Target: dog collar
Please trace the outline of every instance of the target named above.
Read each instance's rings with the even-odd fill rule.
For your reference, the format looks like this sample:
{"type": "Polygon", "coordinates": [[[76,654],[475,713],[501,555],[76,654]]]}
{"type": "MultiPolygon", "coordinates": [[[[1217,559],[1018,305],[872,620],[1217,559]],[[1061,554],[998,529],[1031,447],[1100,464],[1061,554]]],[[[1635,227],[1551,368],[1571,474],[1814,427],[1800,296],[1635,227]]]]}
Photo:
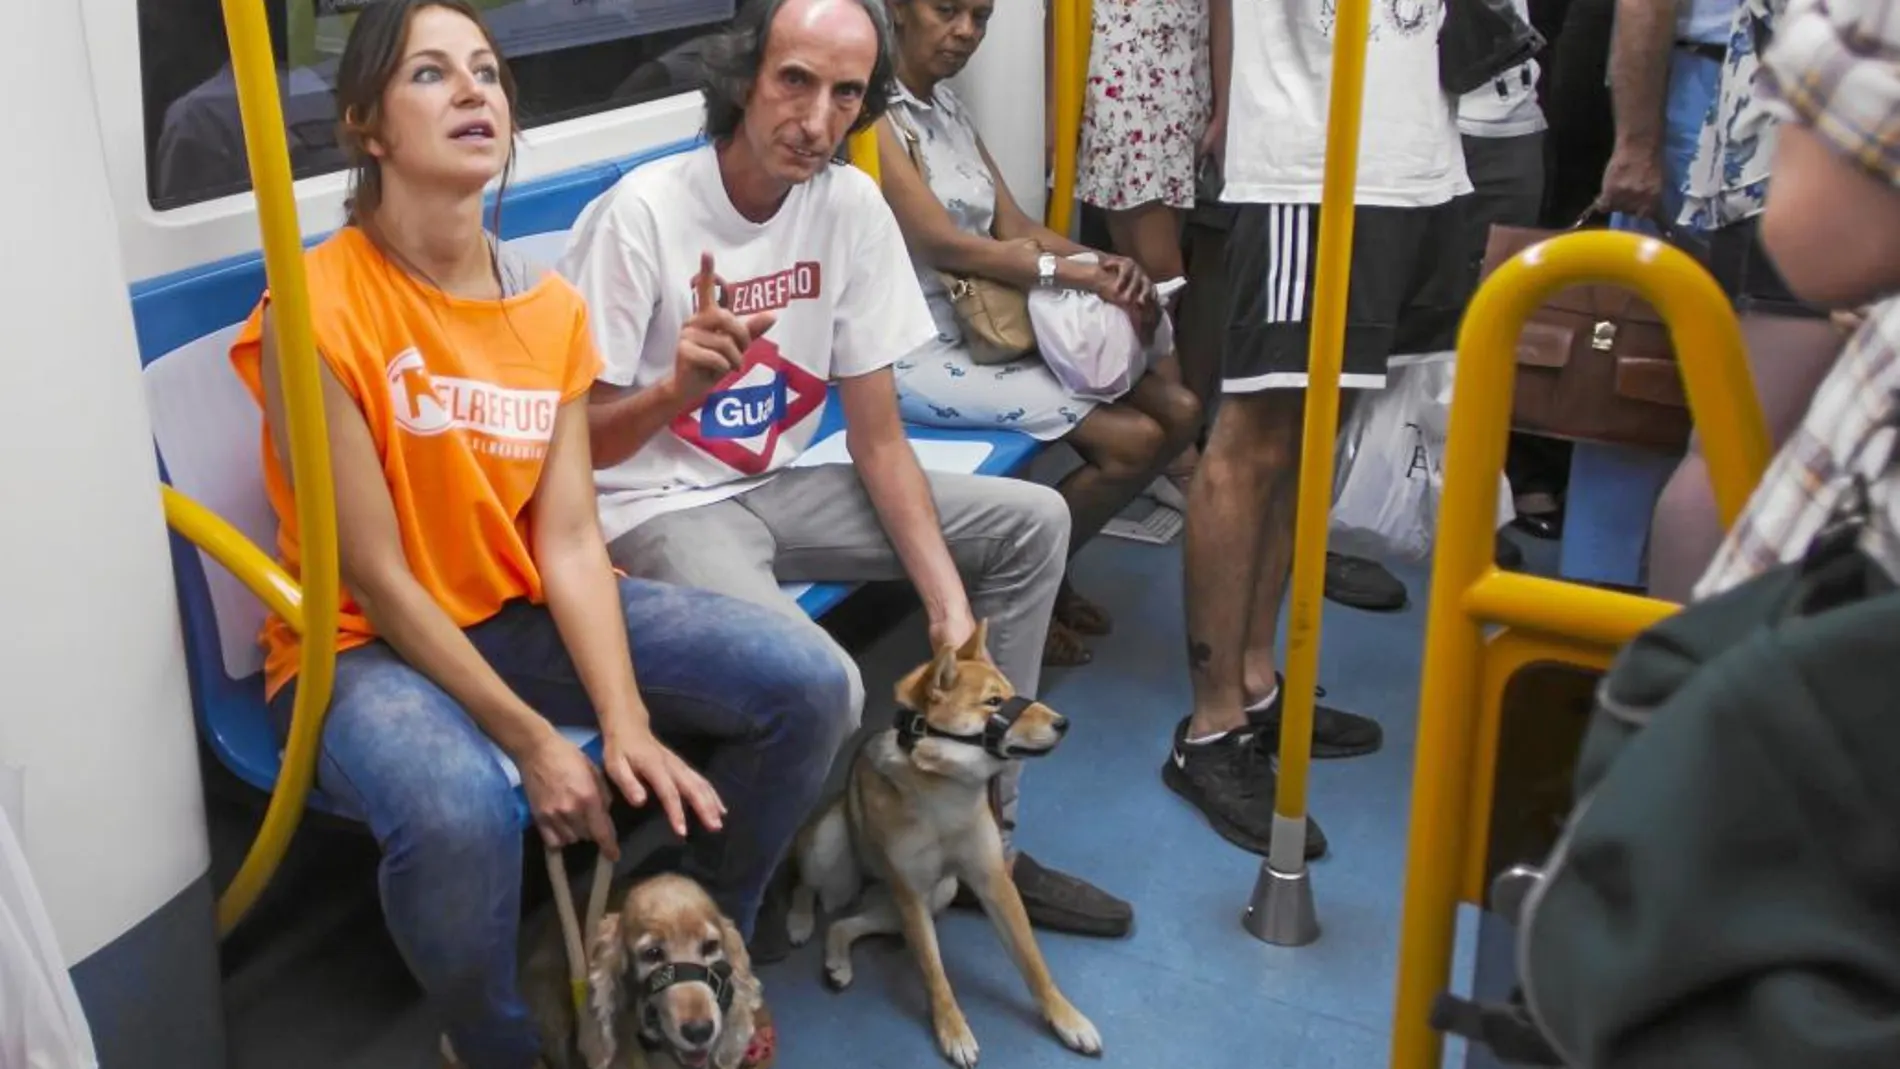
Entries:
{"type": "Polygon", "coordinates": [[[1011,749],[1006,734],[1035,700],[1017,695],[1007,699],[991,713],[983,729],[977,733],[959,734],[944,731],[929,724],[924,714],[916,710],[900,707],[896,710],[894,722],[900,749],[907,754],[913,750],[917,742],[926,737],[933,737],[979,747],[1000,761],[1043,756],[1049,751],[1038,749],[1033,750],[1011,749]]]}

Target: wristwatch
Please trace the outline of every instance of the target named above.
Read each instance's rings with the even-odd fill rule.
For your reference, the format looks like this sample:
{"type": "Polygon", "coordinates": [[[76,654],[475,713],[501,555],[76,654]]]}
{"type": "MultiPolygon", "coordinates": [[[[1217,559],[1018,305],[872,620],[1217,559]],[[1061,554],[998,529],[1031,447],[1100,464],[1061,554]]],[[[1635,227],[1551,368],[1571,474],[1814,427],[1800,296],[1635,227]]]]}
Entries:
{"type": "Polygon", "coordinates": [[[1053,253],[1045,252],[1040,254],[1037,261],[1038,273],[1038,287],[1045,289],[1053,288],[1056,283],[1056,274],[1057,258],[1053,253]]]}

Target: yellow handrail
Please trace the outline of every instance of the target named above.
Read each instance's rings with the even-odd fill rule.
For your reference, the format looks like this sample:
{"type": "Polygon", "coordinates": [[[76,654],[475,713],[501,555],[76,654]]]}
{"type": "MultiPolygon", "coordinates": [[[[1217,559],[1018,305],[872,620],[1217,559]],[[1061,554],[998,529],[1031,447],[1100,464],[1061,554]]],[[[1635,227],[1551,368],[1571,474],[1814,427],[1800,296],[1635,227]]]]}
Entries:
{"type": "Polygon", "coordinates": [[[302,635],[299,680],[283,763],[260,830],[238,872],[219,900],[216,916],[220,935],[228,934],[255,903],[282,860],[305,807],[333,680],[339,587],[333,484],[285,129],[263,0],[222,0],[248,157],[257,202],[267,276],[272,299],[305,582],[298,598],[294,581],[240,534],[176,491],[165,494],[168,523],[227,567],[302,635]]]}
{"type": "Polygon", "coordinates": [[[1627,285],[1657,308],[1667,324],[1709,467],[1723,525],[1732,525],[1768,462],[1770,447],[1735,315],[1714,280],[1686,254],[1657,239],[1625,232],[1599,231],[1559,236],[1522,251],[1489,277],[1468,306],[1460,331],[1427,621],[1395,1008],[1391,1069],[1438,1069],[1443,1047],[1428,1020],[1434,997],[1447,987],[1457,902],[1474,829],[1471,810],[1473,767],[1492,764],[1495,755],[1477,753],[1486,625],[1502,623],[1607,655],[1677,607],[1666,602],[1532,577],[1500,574],[1494,563],[1495,497],[1510,428],[1517,339],[1527,318],[1555,291],[1577,284],[1627,285]]]}
{"type": "Polygon", "coordinates": [[[1045,220],[1051,230],[1066,236],[1070,231],[1073,214],[1082,101],[1082,88],[1089,38],[1088,27],[1077,13],[1080,0],[1053,0],[1051,11],[1054,69],[1046,75],[1054,79],[1055,139],[1052,185],[1045,220]]]}
{"type": "Polygon", "coordinates": [[[1325,558],[1332,500],[1333,468],[1353,238],[1357,174],[1371,0],[1341,0],[1337,7],[1318,238],[1318,247],[1291,574],[1275,828],[1270,847],[1270,864],[1281,873],[1296,873],[1304,866],[1304,830],[1318,661],[1325,558]]]}

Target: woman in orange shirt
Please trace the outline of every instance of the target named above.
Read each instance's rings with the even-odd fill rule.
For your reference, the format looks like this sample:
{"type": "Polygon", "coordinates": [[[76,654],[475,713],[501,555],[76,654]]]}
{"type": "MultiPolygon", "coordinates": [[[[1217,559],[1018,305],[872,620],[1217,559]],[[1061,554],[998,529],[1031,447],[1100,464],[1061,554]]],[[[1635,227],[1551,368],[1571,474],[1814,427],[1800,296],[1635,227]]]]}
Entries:
{"type": "MultiPolygon", "coordinates": [[[[832,651],[768,610],[714,594],[614,576],[598,526],[584,404],[599,365],[581,297],[557,274],[519,262],[482,223],[483,192],[512,162],[514,85],[479,18],[465,0],[387,0],[362,10],[339,64],[336,95],[344,144],[355,164],[348,223],[306,257],[337,499],[343,601],[336,680],[319,766],[320,786],[368,823],[382,848],[381,889],[387,924],[469,1069],[528,1069],[541,1053],[515,982],[522,848],[512,786],[490,740],[516,765],[542,839],[551,845],[590,839],[617,856],[605,783],[558,725],[600,728],[607,776],[634,806],[655,798],[678,834],[687,835],[687,812],[718,835],[696,834],[686,864],[748,935],[766,884],[819,791],[848,726],[848,682],[832,651]],[[711,753],[703,778],[660,739],[702,739],[711,753]]],[[[265,410],[264,470],[286,564],[296,574],[300,548],[286,460],[283,413],[267,294],[233,345],[233,364],[265,410]]],[[[281,728],[293,701],[299,638],[275,618],[266,626],[267,684],[281,728]]],[[[740,323],[710,302],[686,328],[681,347],[741,351],[748,340],[740,323]]]]}

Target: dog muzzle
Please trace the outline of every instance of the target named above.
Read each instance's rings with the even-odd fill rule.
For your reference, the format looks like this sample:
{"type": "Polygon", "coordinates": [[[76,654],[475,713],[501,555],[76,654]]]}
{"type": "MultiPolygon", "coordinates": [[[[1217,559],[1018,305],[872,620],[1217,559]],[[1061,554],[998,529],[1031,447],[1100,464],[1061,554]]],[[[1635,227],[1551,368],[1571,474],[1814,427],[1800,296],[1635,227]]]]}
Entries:
{"type": "Polygon", "coordinates": [[[733,966],[729,961],[721,960],[710,966],[687,962],[669,962],[662,965],[649,975],[641,988],[641,1026],[639,1037],[642,1046],[651,1051],[658,1050],[667,1045],[655,1001],[672,985],[683,983],[703,983],[711,989],[723,1021],[729,1013],[734,999],[733,966]]]}
{"type": "Polygon", "coordinates": [[[974,734],[958,734],[944,731],[929,724],[924,714],[918,711],[900,707],[895,714],[895,725],[900,749],[908,755],[922,738],[937,738],[978,747],[997,759],[1006,761],[1047,755],[1049,749],[1013,748],[1008,741],[1008,733],[1035,700],[1017,696],[1007,699],[991,713],[983,729],[974,734]]]}

